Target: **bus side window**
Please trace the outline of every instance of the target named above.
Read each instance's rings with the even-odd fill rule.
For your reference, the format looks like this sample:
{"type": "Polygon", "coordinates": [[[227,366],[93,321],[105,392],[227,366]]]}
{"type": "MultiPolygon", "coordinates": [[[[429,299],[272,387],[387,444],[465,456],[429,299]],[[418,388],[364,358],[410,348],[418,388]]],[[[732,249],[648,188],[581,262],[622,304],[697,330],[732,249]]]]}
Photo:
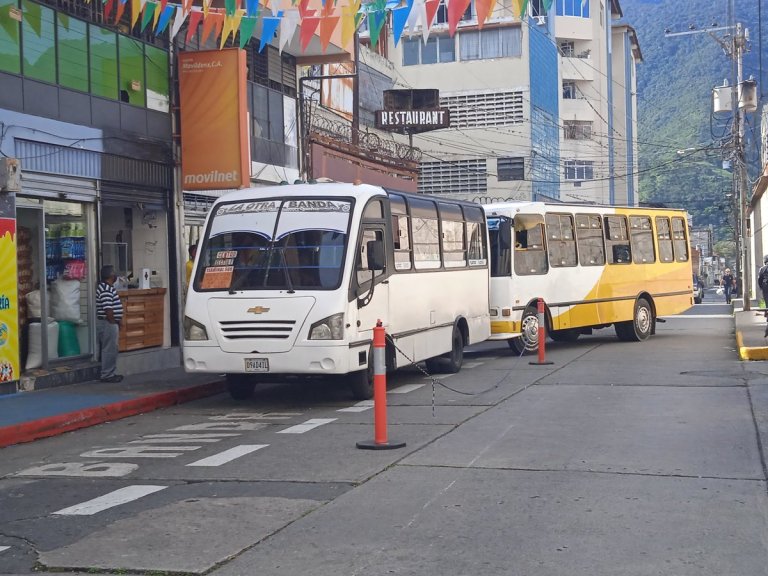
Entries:
{"type": "Polygon", "coordinates": [[[631,238],[631,242],[633,258],[634,263],[640,264],[645,263],[652,263],[656,261],[653,242],[653,235],[651,227],[651,219],[647,216],[630,216],[631,238]]]}
{"type": "Polygon", "coordinates": [[[412,266],[411,261],[411,253],[409,231],[409,218],[403,214],[392,214],[392,230],[394,245],[395,270],[410,270],[412,266]]]}
{"type": "Polygon", "coordinates": [[[464,218],[466,222],[467,257],[469,266],[486,266],[488,262],[488,248],[486,238],[486,221],[485,214],[482,208],[471,206],[463,206],[464,218]]]}
{"type": "Polygon", "coordinates": [[[549,260],[552,267],[565,267],[576,266],[577,260],[576,244],[574,232],[573,216],[564,214],[546,214],[546,225],[549,249],[549,260]]]}
{"type": "Polygon", "coordinates": [[[372,277],[377,277],[385,273],[386,270],[376,270],[372,272],[369,267],[367,249],[368,251],[369,242],[374,241],[379,241],[383,246],[384,240],[383,230],[377,229],[367,229],[363,231],[358,249],[356,265],[356,273],[358,286],[371,281],[372,277]]]}
{"type": "Polygon", "coordinates": [[[444,268],[458,268],[467,266],[467,259],[465,245],[465,228],[461,208],[457,205],[450,204],[439,202],[442,234],[441,240],[444,268]]]}
{"type": "Polygon", "coordinates": [[[675,261],[682,262],[688,261],[688,245],[686,233],[686,223],[683,218],[673,217],[672,220],[672,232],[675,261]]]}
{"type": "Polygon", "coordinates": [[[590,215],[584,214],[578,214],[576,217],[576,231],[578,242],[579,261],[582,266],[601,266],[605,264],[605,249],[600,216],[595,214],[590,215]]]}
{"type": "Polygon", "coordinates": [[[515,273],[519,275],[539,275],[548,273],[548,260],[545,246],[544,223],[543,217],[539,215],[517,215],[514,220],[516,245],[514,255],[515,273]]]}
{"type": "Polygon", "coordinates": [[[656,227],[656,232],[659,255],[660,260],[663,262],[673,262],[674,260],[673,246],[671,232],[670,221],[668,217],[656,217],[655,221],[656,227]]]}
{"type": "Polygon", "coordinates": [[[605,237],[609,264],[627,264],[631,262],[631,251],[627,226],[627,222],[624,216],[605,216],[605,237]]]}

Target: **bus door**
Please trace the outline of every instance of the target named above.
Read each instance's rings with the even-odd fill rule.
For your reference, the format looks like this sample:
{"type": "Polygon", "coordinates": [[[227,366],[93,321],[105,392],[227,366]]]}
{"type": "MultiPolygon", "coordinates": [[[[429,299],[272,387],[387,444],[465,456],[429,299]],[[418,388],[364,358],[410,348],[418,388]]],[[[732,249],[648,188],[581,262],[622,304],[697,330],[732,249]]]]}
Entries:
{"type": "Polygon", "coordinates": [[[372,331],[378,319],[386,325],[388,321],[389,299],[389,288],[386,251],[385,229],[383,224],[363,224],[360,235],[355,263],[355,273],[353,282],[355,286],[354,293],[356,298],[358,331],[363,338],[372,337],[372,331]]]}

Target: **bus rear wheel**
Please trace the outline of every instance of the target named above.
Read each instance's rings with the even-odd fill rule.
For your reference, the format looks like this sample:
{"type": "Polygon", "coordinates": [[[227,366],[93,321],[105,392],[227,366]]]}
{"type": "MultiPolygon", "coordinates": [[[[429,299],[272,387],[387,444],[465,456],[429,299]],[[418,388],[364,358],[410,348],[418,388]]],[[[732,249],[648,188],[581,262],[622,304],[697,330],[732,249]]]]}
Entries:
{"type": "Polygon", "coordinates": [[[539,328],[538,315],[536,310],[532,308],[526,308],[521,319],[521,336],[506,340],[509,346],[517,355],[525,355],[532,354],[538,350],[539,340],[538,336],[539,328]]]}
{"type": "Polygon", "coordinates": [[[618,338],[622,341],[643,341],[648,339],[653,331],[655,321],[652,308],[649,302],[644,298],[640,298],[636,301],[634,309],[633,320],[624,322],[615,323],[615,330],[618,338]]]}
{"type": "Polygon", "coordinates": [[[249,375],[243,374],[227,374],[226,377],[227,388],[232,399],[240,401],[249,399],[253,394],[256,382],[249,375]]]}

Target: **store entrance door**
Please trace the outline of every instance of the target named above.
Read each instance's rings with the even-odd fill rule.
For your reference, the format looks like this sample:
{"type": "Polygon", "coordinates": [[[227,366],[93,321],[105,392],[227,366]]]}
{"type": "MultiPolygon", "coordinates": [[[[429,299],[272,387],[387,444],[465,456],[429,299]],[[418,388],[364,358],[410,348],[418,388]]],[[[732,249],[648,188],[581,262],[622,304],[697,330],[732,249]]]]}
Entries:
{"type": "Polygon", "coordinates": [[[89,303],[93,301],[91,273],[87,265],[91,251],[87,242],[91,205],[86,203],[20,198],[17,207],[17,219],[18,229],[17,254],[19,273],[19,298],[22,371],[48,369],[51,363],[61,364],[91,358],[93,347],[92,323],[89,303]]]}

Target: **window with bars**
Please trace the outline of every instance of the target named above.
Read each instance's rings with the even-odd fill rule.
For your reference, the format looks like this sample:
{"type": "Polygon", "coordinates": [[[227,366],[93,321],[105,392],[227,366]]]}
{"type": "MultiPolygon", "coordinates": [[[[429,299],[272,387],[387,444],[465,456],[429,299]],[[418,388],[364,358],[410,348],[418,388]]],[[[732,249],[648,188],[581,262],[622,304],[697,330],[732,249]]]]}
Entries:
{"type": "Polygon", "coordinates": [[[574,160],[566,160],[564,166],[564,180],[590,180],[594,179],[594,170],[592,161],[574,160]]]}
{"type": "Polygon", "coordinates": [[[504,91],[500,92],[475,93],[444,97],[440,98],[441,107],[450,109],[451,128],[479,127],[490,126],[500,126],[523,123],[524,119],[523,93],[519,91],[504,91]]]}
{"type": "Polygon", "coordinates": [[[468,159],[462,160],[439,162],[422,162],[420,168],[418,192],[426,194],[486,193],[487,189],[486,159],[468,159]]]}
{"type": "Polygon", "coordinates": [[[497,160],[497,177],[498,181],[508,181],[523,180],[525,179],[524,168],[524,157],[499,157],[497,160]]]}
{"type": "Polygon", "coordinates": [[[570,41],[560,41],[559,44],[559,48],[561,53],[563,57],[573,57],[575,54],[575,46],[574,42],[570,41]]]}
{"type": "Polygon", "coordinates": [[[522,32],[520,27],[515,27],[494,28],[490,29],[466,31],[459,33],[460,59],[464,61],[508,57],[520,57],[522,53],[522,32]]]}
{"type": "Polygon", "coordinates": [[[592,121],[586,121],[566,120],[564,123],[564,135],[565,139],[584,140],[592,139],[592,121]]]}

